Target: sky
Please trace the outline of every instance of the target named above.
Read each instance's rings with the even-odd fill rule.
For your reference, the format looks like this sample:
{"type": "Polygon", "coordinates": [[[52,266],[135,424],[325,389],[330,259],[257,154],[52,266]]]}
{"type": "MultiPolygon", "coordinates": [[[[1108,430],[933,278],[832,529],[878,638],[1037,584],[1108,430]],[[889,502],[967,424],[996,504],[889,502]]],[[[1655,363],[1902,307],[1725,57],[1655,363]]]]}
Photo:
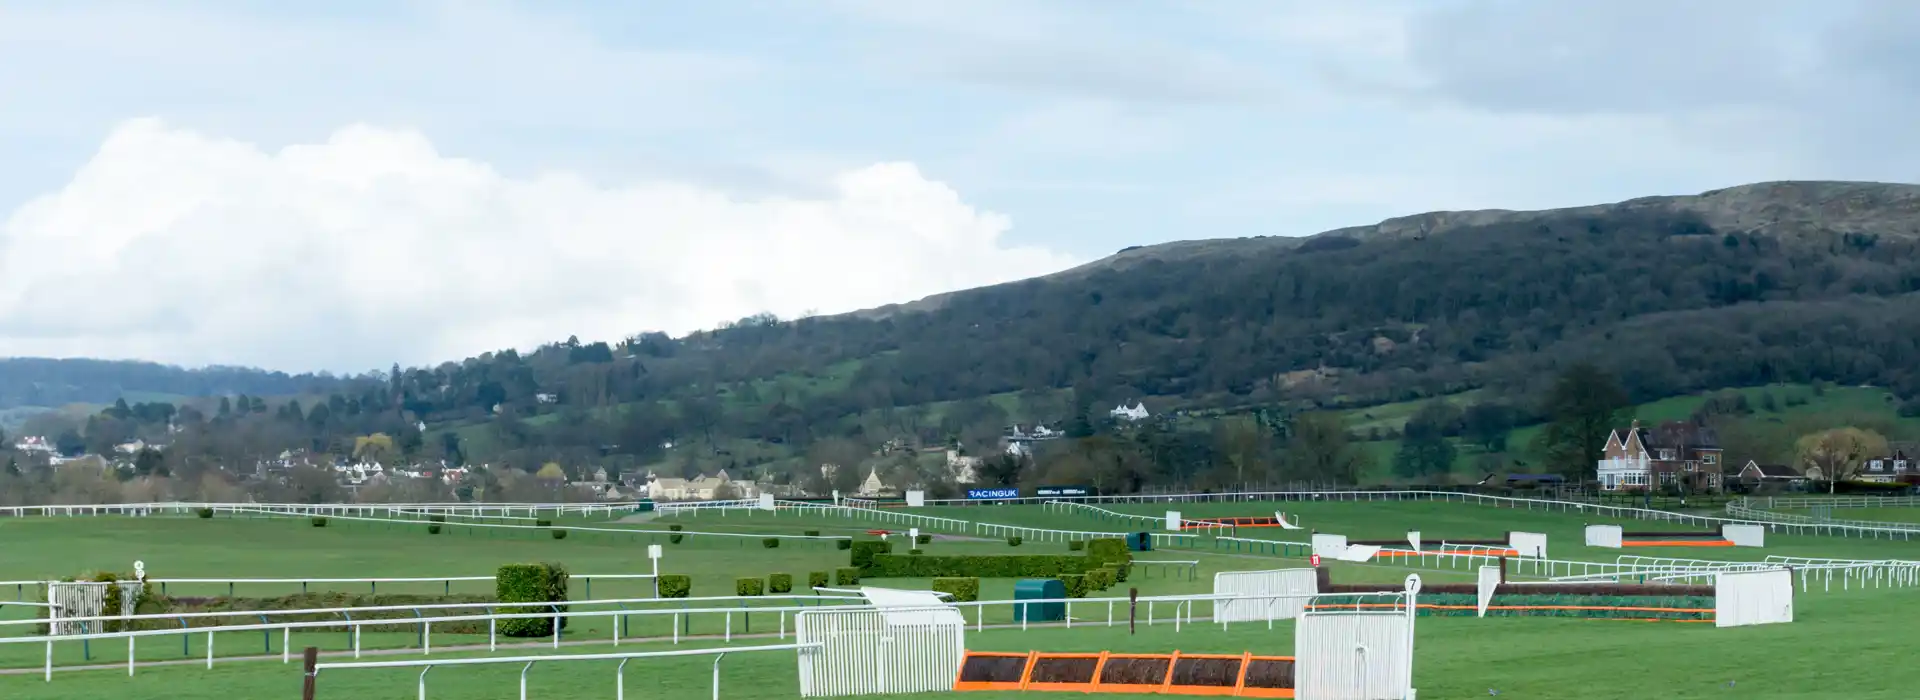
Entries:
{"type": "Polygon", "coordinates": [[[1083,0],[721,0],[697,3],[333,0],[329,2],[0,0],[0,356],[92,357],[344,372],[430,363],[566,339],[613,340],[651,329],[682,333],[764,311],[787,317],[849,311],[1059,271],[1132,246],[1187,239],[1304,234],[1431,210],[1570,206],[1780,179],[1920,180],[1920,3],[1898,0],[1497,1],[1083,0]]]}

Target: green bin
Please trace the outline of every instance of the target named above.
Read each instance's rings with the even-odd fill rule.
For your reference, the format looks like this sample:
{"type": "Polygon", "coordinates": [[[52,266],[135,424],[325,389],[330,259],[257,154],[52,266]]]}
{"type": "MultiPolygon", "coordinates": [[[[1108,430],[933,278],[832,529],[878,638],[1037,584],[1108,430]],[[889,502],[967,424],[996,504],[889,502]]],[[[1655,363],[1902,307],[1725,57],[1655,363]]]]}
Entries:
{"type": "Polygon", "coordinates": [[[1152,547],[1151,533],[1147,532],[1127,533],[1126,540],[1129,550],[1138,552],[1151,551],[1152,547]]]}
{"type": "Polygon", "coordinates": [[[1065,620],[1065,603],[1060,601],[1066,597],[1065,583],[1058,579],[1023,579],[1016,582],[1014,593],[1014,600],[1053,600],[1057,602],[1022,604],[1014,604],[1014,622],[1056,622],[1065,620]]]}

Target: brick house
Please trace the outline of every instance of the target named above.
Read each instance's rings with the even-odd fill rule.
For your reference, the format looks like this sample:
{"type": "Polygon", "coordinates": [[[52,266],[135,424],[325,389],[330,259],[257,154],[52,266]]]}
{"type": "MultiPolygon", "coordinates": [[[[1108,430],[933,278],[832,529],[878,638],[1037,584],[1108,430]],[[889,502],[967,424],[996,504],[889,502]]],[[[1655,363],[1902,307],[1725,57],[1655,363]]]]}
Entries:
{"type": "Polygon", "coordinates": [[[1890,455],[1872,457],[1864,460],[1854,480],[1865,482],[1882,483],[1920,483],[1920,459],[1910,456],[1919,453],[1914,444],[1897,442],[1890,444],[1890,455]]]}
{"type": "Polygon", "coordinates": [[[1720,491],[1723,486],[1723,451],[1718,444],[1716,431],[1708,427],[1681,421],[1667,421],[1652,429],[1642,428],[1637,419],[1627,429],[1612,431],[1604,447],[1602,459],[1596,465],[1602,491],[1638,491],[1679,486],[1692,491],[1720,491]]]}

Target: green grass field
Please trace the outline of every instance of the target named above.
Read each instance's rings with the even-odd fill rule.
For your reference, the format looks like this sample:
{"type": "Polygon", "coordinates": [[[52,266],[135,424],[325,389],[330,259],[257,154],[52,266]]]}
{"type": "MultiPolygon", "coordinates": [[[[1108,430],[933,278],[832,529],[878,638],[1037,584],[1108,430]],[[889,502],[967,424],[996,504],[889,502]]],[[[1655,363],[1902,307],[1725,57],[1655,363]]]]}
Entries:
{"type": "MultiPolygon", "coordinates": [[[[1804,594],[1792,624],[1732,629],[1693,624],[1538,618],[1420,618],[1415,678],[1424,698],[1475,698],[1497,689],[1503,698],[1905,698],[1920,675],[1905,664],[1904,631],[1920,623],[1911,588],[1804,594]]],[[[563,521],[620,530],[612,533],[576,532],[563,540],[452,526],[433,536],[419,523],[359,523],[335,519],[327,528],[312,528],[304,518],[39,518],[0,520],[0,580],[41,580],[96,570],[126,570],[138,558],[159,578],[409,577],[487,575],[502,563],[560,561],[576,574],[646,573],[646,544],[664,541],[669,522],[693,531],[791,535],[810,529],[865,538],[866,529],[907,529],[822,514],[733,512],[628,523],[563,521]]],[[[191,664],[143,666],[128,678],[122,644],[56,643],[54,680],[42,682],[43,643],[0,645],[0,667],[28,673],[0,673],[0,699],[134,697],[188,700],[292,696],[300,681],[298,669],[278,662],[284,643],[279,633],[237,632],[215,638],[216,666],[204,669],[205,634],[156,636],[138,642],[138,660],[191,664]],[[86,664],[112,664],[112,670],[79,670],[86,664]],[[272,661],[235,658],[273,654],[272,661]]],[[[1110,509],[1156,517],[1171,507],[1190,517],[1287,513],[1308,527],[1358,538],[1396,538],[1415,528],[1428,540],[1497,537],[1510,529],[1546,532],[1552,558],[1609,561],[1622,554],[1730,559],[1776,555],[1920,559],[1920,543],[1770,536],[1767,549],[1590,549],[1581,545],[1581,525],[1602,519],[1573,514],[1434,502],[1292,502],[1113,505],[1110,509]]],[[[1171,627],[1164,619],[1129,636],[1124,626],[1106,627],[1107,605],[1090,601],[1074,608],[1074,629],[994,629],[1011,622],[1010,608],[989,608],[985,631],[969,632],[968,647],[977,650],[1122,651],[1289,654],[1292,624],[1171,627]]],[[[695,596],[732,595],[734,578],[785,571],[804,584],[806,572],[845,566],[848,554],[829,545],[762,547],[758,538],[691,537],[667,548],[662,571],[692,576],[695,596]]],[[[1136,554],[1138,559],[1198,561],[1193,578],[1145,566],[1108,595],[1136,586],[1145,595],[1209,591],[1215,572],[1304,566],[1300,561],[1202,546],[1136,554]]],[[[913,509],[927,515],[1029,527],[1118,532],[1139,527],[1111,519],[1026,505],[913,509]]],[[[796,697],[795,661],[790,653],[730,656],[722,667],[722,698],[796,697]]],[[[711,658],[632,661],[626,682],[634,697],[707,697],[711,658]]],[[[778,643],[768,635],[791,623],[782,612],[687,615],[682,648],[716,646],[730,624],[736,645],[778,643]]],[[[528,696],[543,698],[611,697],[612,663],[534,666],[528,696]]],[[[429,675],[430,697],[515,698],[519,667],[442,667],[429,675]]],[[[606,652],[617,625],[624,640],[671,635],[669,617],[578,618],[569,626],[561,653],[606,652]]],[[[418,670],[341,670],[322,675],[319,698],[412,698],[418,670]]],[[[937,534],[928,554],[1068,553],[1066,544],[937,534]]],[[[1331,564],[1335,581],[1398,581],[1411,569],[1391,564],[1331,564]]],[[[402,650],[399,659],[418,652],[418,634],[404,629],[363,635],[366,650],[402,650]]],[[[487,583],[383,584],[381,593],[489,593],[487,583]]],[[[486,643],[485,635],[435,632],[433,659],[473,654],[455,647],[486,643]]],[[[352,647],[343,631],[294,634],[291,645],[340,652],[352,647]]],[[[607,581],[593,584],[591,598],[644,597],[647,583],[607,581]]],[[[1307,533],[1261,527],[1242,536],[1305,542],[1307,533]]],[[[1012,580],[983,580],[983,599],[1011,598],[1012,580]]],[[[293,593],[286,584],[240,584],[240,596],[293,593]]],[[[1429,582],[1472,580],[1467,570],[1421,570],[1429,582]]],[[[173,595],[225,595],[226,585],[174,586],[173,595]]],[[[924,579],[867,579],[863,584],[925,589],[924,579]]],[[[502,650],[503,655],[555,653],[537,639],[534,647],[502,650]]],[[[0,606],[0,619],[33,617],[28,608],[0,606]]],[[[668,648],[657,642],[627,642],[619,651],[668,648]]],[[[1633,522],[1630,529],[1677,529],[1658,522],[1633,522]]],[[[574,581],[572,598],[587,599],[582,580],[574,581]]],[[[1002,698],[1013,694],[973,693],[969,697],[1002,698]]]]}

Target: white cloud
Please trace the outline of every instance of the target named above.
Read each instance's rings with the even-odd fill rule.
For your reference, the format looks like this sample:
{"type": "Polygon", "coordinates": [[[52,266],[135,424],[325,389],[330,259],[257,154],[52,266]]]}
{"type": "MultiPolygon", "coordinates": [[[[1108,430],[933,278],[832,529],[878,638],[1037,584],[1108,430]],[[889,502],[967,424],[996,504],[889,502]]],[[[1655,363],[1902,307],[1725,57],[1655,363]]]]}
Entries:
{"type": "Polygon", "coordinates": [[[289,146],[275,152],[139,119],[120,126],[64,188],[21,205],[0,228],[0,355],[133,357],[183,363],[243,363],[290,369],[364,370],[392,362],[427,363],[567,337],[613,339],[648,328],[682,332],[756,312],[847,311],[1055,271],[1079,261],[1049,250],[1012,246],[999,239],[1010,225],[1004,216],[976,209],[909,163],[882,163],[843,172],[822,185],[823,197],[746,199],[715,189],[664,181],[603,185],[566,172],[514,180],[481,163],[443,155],[421,134],[360,125],[341,129],[323,143],[289,146]]]}

